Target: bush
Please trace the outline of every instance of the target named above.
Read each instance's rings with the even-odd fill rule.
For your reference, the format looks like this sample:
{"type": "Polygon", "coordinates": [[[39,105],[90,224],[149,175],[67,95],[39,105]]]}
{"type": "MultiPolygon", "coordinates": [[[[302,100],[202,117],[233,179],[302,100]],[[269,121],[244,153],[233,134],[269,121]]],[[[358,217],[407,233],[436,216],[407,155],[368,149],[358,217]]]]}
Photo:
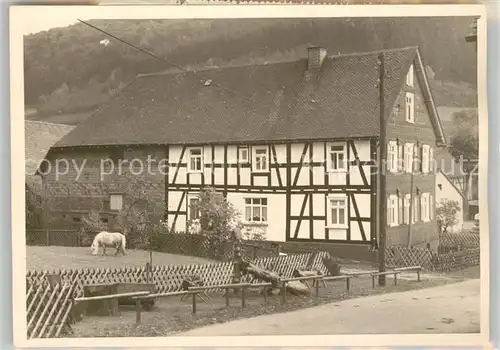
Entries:
{"type": "Polygon", "coordinates": [[[449,228],[450,228],[457,224],[458,222],[457,216],[460,212],[460,207],[458,202],[456,201],[442,199],[438,205],[436,209],[436,219],[440,232],[447,232],[449,228]]]}

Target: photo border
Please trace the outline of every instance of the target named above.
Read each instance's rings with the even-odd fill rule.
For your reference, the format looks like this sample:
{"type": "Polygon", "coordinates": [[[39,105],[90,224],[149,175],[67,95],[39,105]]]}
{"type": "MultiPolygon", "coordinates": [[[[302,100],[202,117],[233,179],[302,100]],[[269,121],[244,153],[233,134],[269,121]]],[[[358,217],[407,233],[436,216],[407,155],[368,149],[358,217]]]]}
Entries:
{"type": "Polygon", "coordinates": [[[481,295],[480,334],[406,334],[362,335],[260,336],[218,337],[153,337],[87,338],[26,339],[26,311],[25,301],[26,279],[26,252],[25,235],[19,234],[25,232],[24,159],[24,120],[23,29],[23,21],[28,21],[32,18],[46,18],[52,16],[77,16],[82,19],[169,19],[190,18],[194,19],[223,18],[271,18],[386,17],[426,17],[481,16],[478,20],[477,59],[479,135],[479,192],[480,232],[489,232],[487,185],[488,161],[488,120],[486,86],[486,6],[478,4],[400,5],[233,5],[219,4],[219,6],[207,5],[183,6],[173,5],[135,6],[10,6],[10,42],[11,132],[12,249],[14,345],[20,347],[83,347],[204,346],[364,346],[368,344],[373,346],[486,346],[489,342],[490,327],[489,318],[490,289],[489,272],[489,235],[482,236],[480,241],[481,261],[481,295]]]}

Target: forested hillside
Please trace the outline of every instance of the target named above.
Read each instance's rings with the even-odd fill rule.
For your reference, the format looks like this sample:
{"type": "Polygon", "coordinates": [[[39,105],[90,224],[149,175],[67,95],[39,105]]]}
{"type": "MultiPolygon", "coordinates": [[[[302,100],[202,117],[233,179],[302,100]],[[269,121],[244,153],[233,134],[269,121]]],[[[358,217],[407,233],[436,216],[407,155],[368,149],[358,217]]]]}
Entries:
{"type": "MultiPolygon", "coordinates": [[[[190,69],[233,64],[249,64],[284,59],[304,57],[308,45],[319,45],[326,47],[330,54],[357,52],[416,45],[420,47],[426,65],[430,66],[431,82],[438,105],[455,106],[474,106],[476,102],[476,53],[473,46],[463,41],[472,18],[449,18],[339,19],[284,19],[170,20],[95,20],[90,23],[127,41],[150,51],[174,64],[190,69]]],[[[164,62],[132,48],[81,23],[64,28],[57,28],[25,37],[25,105],[36,107],[38,112],[37,119],[60,113],[85,113],[94,109],[114,92],[139,73],[148,73],[174,68],[164,62]]]]}

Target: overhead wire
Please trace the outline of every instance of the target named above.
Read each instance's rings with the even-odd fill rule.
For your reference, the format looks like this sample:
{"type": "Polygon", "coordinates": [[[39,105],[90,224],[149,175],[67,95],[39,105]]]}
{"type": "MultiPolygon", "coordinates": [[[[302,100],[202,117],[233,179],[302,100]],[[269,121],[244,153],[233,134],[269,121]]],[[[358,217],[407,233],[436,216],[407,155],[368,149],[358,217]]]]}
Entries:
{"type": "MultiPolygon", "coordinates": [[[[121,38],[109,32],[91,24],[86,21],[80,19],[76,19],[80,22],[122,43],[137,50],[163,62],[186,73],[190,73],[199,76],[203,73],[195,70],[191,71],[160,56],[150,51],[140,47],[121,38]]],[[[223,90],[234,94],[252,103],[257,103],[260,105],[265,105],[273,108],[272,104],[261,101],[257,101],[233,89],[227,87],[210,79],[210,84],[219,88],[223,90]]],[[[295,96],[292,96],[293,106],[290,106],[293,111],[295,108],[298,104],[297,97],[300,97],[298,92],[295,96]]],[[[331,111],[324,108],[315,104],[315,108],[324,112],[331,113],[331,111]]],[[[204,85],[207,81],[207,79],[202,79],[199,79],[204,85]]],[[[251,72],[252,75],[257,68],[257,67],[263,65],[257,65],[251,72]]]]}
{"type": "MultiPolygon", "coordinates": [[[[85,21],[78,19],[78,21],[96,30],[117,40],[139,51],[144,53],[165,63],[186,73],[192,73],[200,75],[200,73],[196,71],[190,71],[186,69],[181,66],[174,63],[148,50],[144,49],[125,40],[119,37],[97,27],[85,21]]],[[[257,102],[246,96],[232,89],[226,87],[218,83],[211,81],[211,84],[216,86],[226,91],[239,95],[243,98],[247,99],[251,102],[255,103],[257,102]]],[[[204,84],[207,80],[203,79],[198,79],[204,84]]]]}

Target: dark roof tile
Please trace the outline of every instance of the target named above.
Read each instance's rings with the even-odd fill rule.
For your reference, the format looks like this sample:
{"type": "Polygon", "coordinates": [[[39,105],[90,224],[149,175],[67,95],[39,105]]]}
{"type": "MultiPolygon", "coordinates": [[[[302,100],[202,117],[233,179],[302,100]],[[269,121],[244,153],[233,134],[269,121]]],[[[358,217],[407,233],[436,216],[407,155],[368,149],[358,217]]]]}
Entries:
{"type": "MultiPolygon", "coordinates": [[[[376,137],[379,132],[378,52],[327,57],[319,71],[307,70],[307,59],[256,66],[225,67],[197,72],[187,72],[138,76],[113,99],[56,144],[56,147],[103,145],[245,142],[272,140],[277,141],[293,139],[329,139],[349,137],[376,137]]],[[[417,47],[384,51],[388,76],[386,83],[386,110],[389,114],[401,88],[410,65],[416,59],[417,47]]]]}

